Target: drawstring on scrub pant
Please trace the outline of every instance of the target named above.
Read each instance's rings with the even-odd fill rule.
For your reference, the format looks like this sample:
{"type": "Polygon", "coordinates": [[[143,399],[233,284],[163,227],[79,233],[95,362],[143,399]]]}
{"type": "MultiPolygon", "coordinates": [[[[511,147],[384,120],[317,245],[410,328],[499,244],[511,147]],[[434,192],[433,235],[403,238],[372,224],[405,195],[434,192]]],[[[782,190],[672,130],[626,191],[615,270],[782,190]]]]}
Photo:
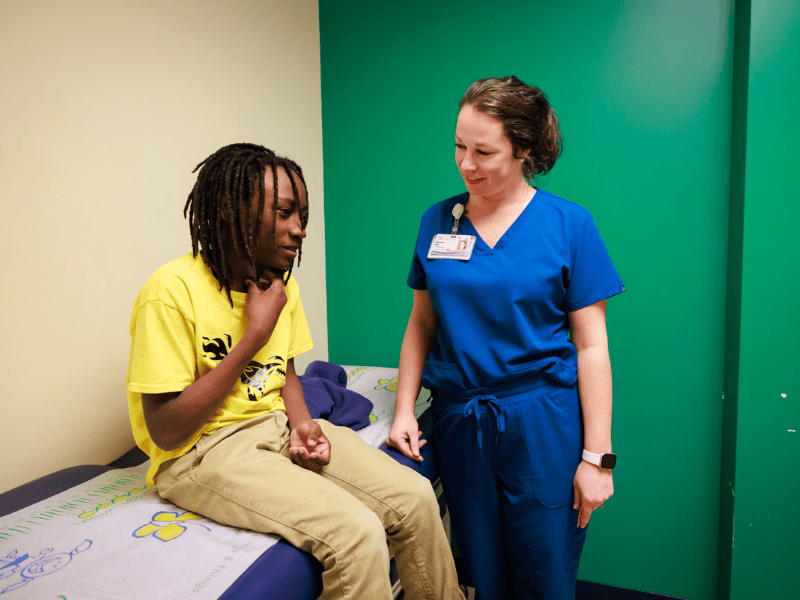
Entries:
{"type": "Polygon", "coordinates": [[[468,418],[471,414],[475,415],[477,426],[477,435],[479,454],[482,452],[482,430],[481,423],[484,407],[488,406],[494,415],[497,431],[498,433],[502,433],[505,429],[505,418],[498,399],[494,395],[488,394],[474,396],[465,406],[463,415],[468,418]]]}

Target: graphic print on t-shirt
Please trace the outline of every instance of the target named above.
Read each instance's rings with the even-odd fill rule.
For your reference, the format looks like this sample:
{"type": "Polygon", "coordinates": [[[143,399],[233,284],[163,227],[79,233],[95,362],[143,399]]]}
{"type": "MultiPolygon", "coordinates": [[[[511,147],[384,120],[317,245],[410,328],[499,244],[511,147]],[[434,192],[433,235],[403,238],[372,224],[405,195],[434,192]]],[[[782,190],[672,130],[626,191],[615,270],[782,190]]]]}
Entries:
{"type": "Polygon", "coordinates": [[[209,358],[214,361],[219,362],[227,355],[231,347],[232,340],[230,335],[225,334],[224,338],[216,338],[212,340],[204,336],[203,349],[207,354],[203,354],[203,358],[209,358]]]}
{"type": "MultiPolygon", "coordinates": [[[[249,400],[254,402],[260,400],[267,390],[266,384],[269,377],[276,372],[285,383],[286,375],[286,361],[280,356],[276,355],[270,357],[265,365],[253,359],[245,368],[240,377],[241,382],[245,385],[249,400]]],[[[222,337],[213,338],[203,337],[203,348],[204,352],[202,356],[215,362],[221,361],[228,353],[232,346],[232,339],[230,335],[224,333],[222,337]]]]}
{"type": "Polygon", "coordinates": [[[278,356],[272,356],[266,365],[260,363],[252,360],[244,370],[240,378],[247,387],[248,398],[252,401],[257,401],[263,396],[267,387],[266,383],[271,374],[276,371],[285,383],[286,373],[285,363],[282,357],[278,356]],[[258,394],[252,391],[254,387],[258,394]]]}

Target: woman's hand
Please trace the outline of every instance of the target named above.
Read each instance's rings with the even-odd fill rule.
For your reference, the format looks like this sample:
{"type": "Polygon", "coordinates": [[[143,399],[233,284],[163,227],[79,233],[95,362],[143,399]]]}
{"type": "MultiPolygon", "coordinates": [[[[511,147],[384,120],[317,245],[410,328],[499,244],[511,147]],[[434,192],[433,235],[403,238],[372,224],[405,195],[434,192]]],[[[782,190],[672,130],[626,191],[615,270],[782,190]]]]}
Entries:
{"type": "Polygon", "coordinates": [[[325,437],[319,424],[309,418],[303,421],[291,429],[289,453],[292,461],[300,466],[315,472],[319,473],[325,465],[330,464],[331,446],[329,440],[325,437]]]}
{"type": "Polygon", "coordinates": [[[389,445],[398,449],[407,457],[421,463],[423,459],[418,450],[427,443],[427,440],[419,439],[422,433],[418,428],[418,423],[413,414],[396,415],[387,440],[389,445]]]}
{"type": "Polygon", "coordinates": [[[582,460],[574,476],[574,500],[573,509],[579,511],[577,526],[584,528],[588,525],[591,515],[594,510],[603,506],[604,502],[610,498],[614,493],[612,472],[582,460]]]}
{"type": "Polygon", "coordinates": [[[420,390],[421,378],[426,359],[434,343],[438,326],[438,317],[428,294],[427,290],[414,290],[413,306],[402,344],[399,368],[397,393],[395,401],[395,418],[387,440],[388,444],[396,448],[407,457],[418,462],[424,460],[418,450],[426,444],[426,440],[420,440],[421,432],[414,414],[414,408],[420,390]]]}

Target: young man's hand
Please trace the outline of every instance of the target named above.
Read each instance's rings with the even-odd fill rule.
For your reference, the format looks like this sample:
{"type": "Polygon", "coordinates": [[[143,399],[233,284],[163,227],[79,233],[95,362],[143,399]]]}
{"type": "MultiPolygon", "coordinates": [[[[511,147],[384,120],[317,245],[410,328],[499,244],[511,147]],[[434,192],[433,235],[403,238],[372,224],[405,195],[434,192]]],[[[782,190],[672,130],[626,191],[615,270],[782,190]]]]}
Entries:
{"type": "Polygon", "coordinates": [[[286,290],[283,280],[280,276],[275,276],[268,287],[261,289],[266,285],[261,282],[257,283],[249,279],[245,281],[247,288],[247,296],[245,310],[245,314],[248,320],[248,328],[254,328],[254,330],[268,339],[272,332],[283,309],[287,302],[286,290]]]}
{"type": "Polygon", "coordinates": [[[319,425],[311,419],[306,419],[292,429],[290,433],[290,442],[289,453],[293,462],[305,468],[318,473],[330,462],[331,450],[330,442],[324,435],[319,425]]]}

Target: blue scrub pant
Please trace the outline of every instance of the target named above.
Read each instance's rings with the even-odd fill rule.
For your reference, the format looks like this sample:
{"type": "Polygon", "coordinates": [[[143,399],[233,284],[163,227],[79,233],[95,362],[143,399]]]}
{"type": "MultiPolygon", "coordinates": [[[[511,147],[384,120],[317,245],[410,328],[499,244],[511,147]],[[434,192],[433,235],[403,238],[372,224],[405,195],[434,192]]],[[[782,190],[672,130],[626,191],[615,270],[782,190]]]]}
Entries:
{"type": "Polygon", "coordinates": [[[440,470],[445,498],[451,515],[454,534],[479,600],[531,599],[574,600],[577,569],[587,530],[576,527],[579,512],[572,509],[574,475],[581,459],[582,445],[582,424],[577,386],[567,388],[529,379],[465,392],[434,390],[432,443],[440,470]]]}

